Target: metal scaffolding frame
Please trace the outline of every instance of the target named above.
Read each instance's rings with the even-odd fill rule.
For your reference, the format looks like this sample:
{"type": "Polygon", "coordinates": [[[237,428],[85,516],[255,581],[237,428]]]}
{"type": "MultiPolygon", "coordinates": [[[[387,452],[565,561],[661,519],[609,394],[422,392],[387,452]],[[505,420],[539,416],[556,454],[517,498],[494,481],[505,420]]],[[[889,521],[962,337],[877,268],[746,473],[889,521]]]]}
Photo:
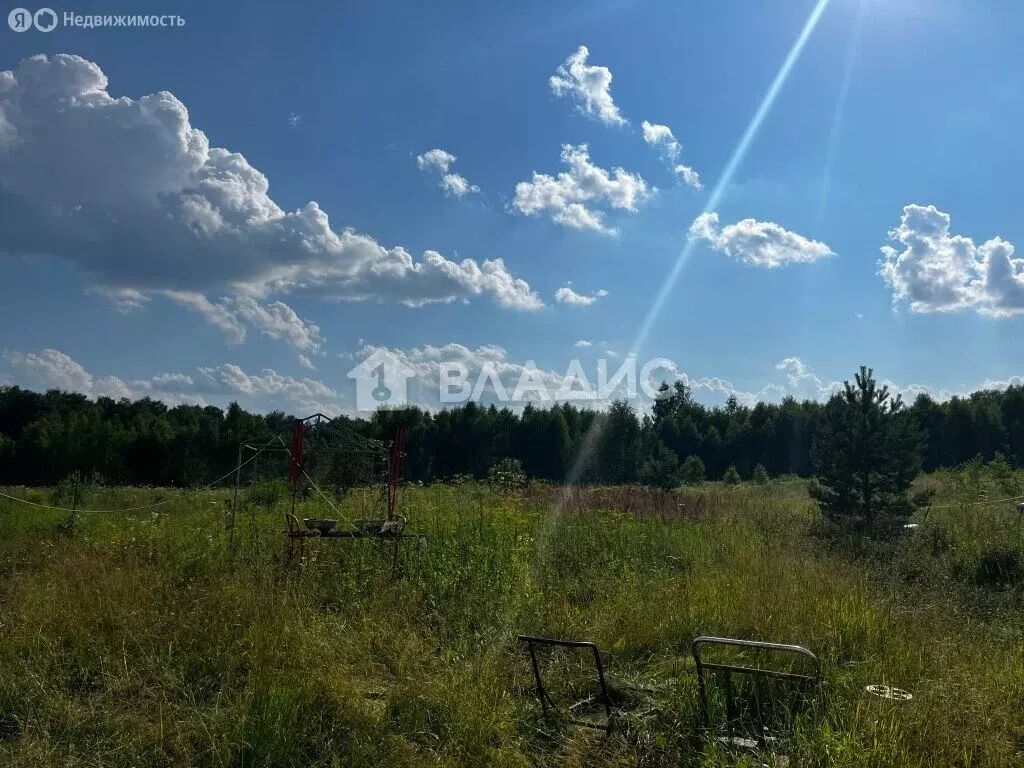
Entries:
{"type": "MultiPolygon", "coordinates": [[[[387,443],[359,435],[347,427],[321,413],[317,413],[302,419],[295,419],[292,423],[293,444],[291,448],[278,433],[261,445],[246,441],[239,443],[235,473],[234,492],[229,530],[229,544],[231,551],[235,551],[235,535],[237,519],[239,489],[241,485],[241,469],[248,461],[253,461],[253,483],[258,477],[258,456],[263,453],[285,453],[289,460],[289,479],[292,485],[291,515],[294,516],[298,485],[298,475],[303,475],[311,485],[315,485],[305,471],[305,458],[311,454],[315,455],[322,447],[306,448],[303,437],[308,430],[318,432],[326,427],[339,430],[339,435],[349,441],[349,445],[340,451],[354,455],[371,456],[381,461],[383,466],[387,467],[387,443]]],[[[389,520],[393,513],[392,473],[381,478],[388,483],[388,500],[389,520]]],[[[404,428],[399,433],[404,451],[404,428]]]]}

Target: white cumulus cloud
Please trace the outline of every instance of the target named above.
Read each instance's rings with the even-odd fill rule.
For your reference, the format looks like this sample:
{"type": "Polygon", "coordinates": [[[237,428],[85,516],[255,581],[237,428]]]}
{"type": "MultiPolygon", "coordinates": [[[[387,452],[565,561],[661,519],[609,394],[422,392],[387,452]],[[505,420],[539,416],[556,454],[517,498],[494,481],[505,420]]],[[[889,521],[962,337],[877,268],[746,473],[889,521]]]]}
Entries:
{"type": "Polygon", "coordinates": [[[282,395],[292,400],[324,398],[338,399],[341,394],[323,382],[308,378],[298,379],[279,373],[273,369],[267,368],[259,374],[248,374],[238,365],[227,363],[217,367],[200,367],[199,371],[212,382],[223,387],[232,392],[250,395],[282,395]]]}
{"type": "MultiPolygon", "coordinates": [[[[843,392],[844,381],[823,379],[811,371],[810,367],[799,358],[792,357],[785,359],[776,365],[776,369],[786,373],[787,386],[780,388],[780,392],[800,400],[807,399],[822,401],[828,400],[832,395],[843,392]]],[[[900,395],[908,405],[920,394],[924,394],[939,402],[945,401],[955,396],[965,397],[976,391],[991,390],[1004,390],[1010,386],[1020,386],[1024,381],[1023,377],[1014,376],[1000,382],[987,379],[965,391],[955,392],[945,388],[937,388],[922,384],[900,384],[889,379],[881,379],[880,384],[887,387],[893,396],[900,395]]],[[[758,399],[766,399],[763,391],[758,395],[758,399]]],[[[854,377],[851,373],[847,380],[852,382],[854,377]]]]}
{"type": "Polygon", "coordinates": [[[138,399],[148,397],[173,405],[185,404],[208,405],[208,397],[222,406],[232,399],[245,399],[247,407],[259,411],[286,409],[304,415],[319,412],[332,416],[355,411],[344,407],[342,394],[321,380],[289,377],[269,368],[258,374],[249,374],[237,365],[228,363],[215,367],[200,367],[198,378],[182,372],[159,374],[147,379],[127,379],[112,375],[96,376],[64,352],[48,347],[37,353],[5,352],[1,359],[15,371],[18,383],[35,388],[53,388],[80,393],[92,398],[102,397],[138,399]]]}
{"type": "MultiPolygon", "coordinates": [[[[434,410],[444,405],[440,394],[442,366],[464,366],[470,395],[477,389],[471,400],[496,398],[503,401],[513,396],[517,383],[528,366],[509,361],[507,350],[497,345],[483,345],[473,349],[458,343],[450,343],[438,346],[431,345],[405,350],[367,344],[359,352],[363,359],[379,352],[385,352],[395,363],[406,367],[412,374],[410,400],[434,410]]],[[[554,371],[539,371],[538,375],[550,393],[557,391],[561,378],[554,371]]],[[[546,402],[541,396],[536,402],[546,402]]]]}
{"type": "Polygon", "coordinates": [[[612,73],[607,67],[586,64],[590,53],[585,45],[581,45],[576,52],[571,55],[557,69],[555,74],[549,80],[550,89],[557,97],[567,96],[573,99],[581,112],[589,116],[594,117],[607,124],[621,126],[629,123],[623,118],[613,100],[610,92],[612,73]]]}
{"type": "Polygon", "coordinates": [[[288,213],[269,196],[269,180],[240,154],[211,146],[206,134],[191,125],[186,106],[168,91],[135,98],[110,96],[107,78],[98,65],[75,55],[25,58],[15,70],[0,72],[0,119],[6,139],[0,144],[0,240],[11,254],[53,254],[72,261],[97,284],[109,289],[130,289],[143,296],[158,291],[205,294],[229,292],[263,297],[270,293],[304,293],[330,299],[395,301],[412,306],[484,297],[511,309],[535,310],[543,304],[525,281],[512,275],[501,260],[454,262],[431,250],[417,260],[401,246],[390,248],[350,229],[335,229],[316,201],[288,213]]]}
{"type": "Polygon", "coordinates": [[[636,212],[637,206],[648,198],[654,191],[641,176],[617,167],[610,172],[591,163],[588,146],[566,144],[562,146],[561,160],[569,166],[569,171],[560,172],[557,177],[534,172],[531,181],[524,181],[517,184],[512,208],[529,217],[547,211],[554,222],[576,229],[588,229],[611,235],[617,234],[617,230],[604,224],[604,212],[586,207],[585,203],[602,203],[614,209],[636,212]]]}
{"type": "Polygon", "coordinates": [[[166,295],[181,306],[199,313],[205,320],[221,330],[229,344],[238,344],[244,342],[247,336],[247,324],[273,339],[283,340],[297,349],[313,353],[322,353],[325,341],[317,324],[302,319],[290,306],[279,300],[263,304],[249,296],[223,297],[213,302],[199,292],[166,291],[166,295]]]}
{"type": "Polygon", "coordinates": [[[250,297],[242,296],[234,300],[233,304],[236,315],[249,323],[266,335],[274,339],[282,339],[297,349],[315,353],[322,352],[325,341],[320,332],[320,328],[314,323],[304,320],[289,306],[281,301],[274,301],[264,305],[250,297]]]}
{"type": "Polygon", "coordinates": [[[750,218],[720,228],[718,213],[708,212],[698,216],[690,226],[690,236],[707,241],[714,250],[753,266],[775,268],[788,263],[809,263],[835,254],[825,243],[808,239],[773,222],[763,222],[750,218]]]}
{"type": "Polygon", "coordinates": [[[422,170],[435,169],[441,173],[446,173],[455,161],[457,157],[439,148],[435,148],[417,156],[416,159],[418,167],[422,170]]]}
{"type": "Polygon", "coordinates": [[[945,312],[969,309],[992,316],[1003,317],[1024,313],[1024,259],[1014,257],[1015,246],[997,236],[977,246],[970,237],[950,234],[950,215],[934,207],[911,204],[904,207],[899,226],[889,232],[889,240],[897,245],[882,246],[883,257],[879,263],[879,273],[892,290],[894,307],[905,303],[913,313],[945,312]]]}
{"type": "Polygon", "coordinates": [[[470,193],[479,193],[481,188],[472,184],[462,175],[452,172],[450,168],[457,158],[443,149],[435,148],[416,157],[417,164],[420,169],[425,171],[436,170],[441,176],[439,185],[446,195],[461,198],[470,193]]]}
{"type": "Polygon", "coordinates": [[[4,354],[5,362],[27,375],[29,381],[32,385],[80,393],[92,398],[101,397],[139,399],[145,397],[161,400],[169,404],[206,404],[202,397],[195,393],[195,383],[189,375],[181,373],[167,373],[158,375],[146,380],[134,380],[126,381],[116,376],[95,377],[87,369],[64,352],[51,348],[47,348],[37,353],[8,352],[4,354]]]}
{"type": "Polygon", "coordinates": [[[198,313],[209,323],[221,330],[227,342],[232,345],[244,342],[247,335],[246,327],[224,302],[214,303],[201,293],[190,291],[165,291],[167,296],[180,305],[198,313]]]}
{"type": "Polygon", "coordinates": [[[824,381],[816,375],[811,372],[809,368],[800,358],[791,357],[785,359],[776,365],[776,369],[785,372],[789,386],[786,393],[800,400],[808,399],[815,400],[827,400],[834,393],[843,390],[842,381],[824,381]]]}
{"type": "Polygon", "coordinates": [[[144,308],[150,302],[150,296],[143,292],[132,288],[118,288],[99,286],[88,289],[88,292],[97,294],[112,302],[119,312],[127,313],[144,308]]]}
{"type": "Polygon", "coordinates": [[[692,168],[677,162],[681,153],[681,146],[667,125],[653,124],[645,120],[642,124],[643,137],[645,142],[656,149],[662,158],[672,169],[682,182],[698,190],[703,187],[698,173],[692,168]]]}
{"type": "MultiPolygon", "coordinates": [[[[680,371],[676,377],[692,388],[695,394],[703,393],[719,405],[725,397],[734,396],[741,405],[752,406],[759,402],[778,402],[787,397],[791,397],[799,401],[808,400],[823,402],[843,391],[844,381],[824,378],[814,373],[808,364],[798,357],[788,357],[774,366],[785,377],[781,382],[769,381],[755,391],[746,391],[738,388],[726,379],[714,376],[692,377],[680,371]]],[[[880,384],[887,386],[893,395],[901,395],[909,405],[919,394],[926,394],[938,401],[945,401],[956,395],[965,396],[974,391],[990,389],[1001,390],[1024,381],[1023,377],[1012,377],[1002,381],[985,380],[968,391],[958,393],[921,384],[900,384],[888,379],[880,379],[880,384]]],[[[852,370],[848,380],[853,381],[852,370]]]]}
{"type": "Polygon", "coordinates": [[[440,186],[446,195],[461,198],[470,193],[479,193],[481,189],[477,186],[469,183],[467,179],[459,174],[453,173],[448,173],[443,176],[440,183],[440,186]]]}
{"type": "Polygon", "coordinates": [[[703,189],[702,181],[701,183],[699,173],[692,168],[681,164],[676,164],[673,168],[674,173],[678,176],[682,182],[691,187],[698,190],[703,189]]]}
{"type": "Polygon", "coordinates": [[[646,143],[655,147],[670,160],[677,160],[682,149],[669,127],[665,125],[653,124],[645,120],[642,123],[643,138],[646,143]]]}
{"type": "Polygon", "coordinates": [[[608,295],[607,291],[602,289],[597,291],[593,295],[579,294],[568,285],[558,288],[555,294],[556,303],[578,306],[587,306],[596,302],[598,298],[604,297],[608,295]]]}

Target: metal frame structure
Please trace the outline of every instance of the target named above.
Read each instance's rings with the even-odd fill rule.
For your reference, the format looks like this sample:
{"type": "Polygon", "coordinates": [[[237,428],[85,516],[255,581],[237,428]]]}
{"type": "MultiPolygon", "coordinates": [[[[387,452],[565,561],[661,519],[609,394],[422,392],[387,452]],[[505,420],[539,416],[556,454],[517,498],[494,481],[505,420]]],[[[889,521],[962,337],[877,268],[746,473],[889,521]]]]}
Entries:
{"type": "MultiPolygon", "coordinates": [[[[291,516],[294,517],[298,487],[297,479],[302,474],[312,483],[305,471],[305,455],[316,452],[318,448],[309,449],[305,444],[304,435],[307,428],[318,428],[332,425],[343,431],[359,445],[345,449],[348,453],[375,456],[385,459],[387,452],[385,443],[361,436],[322,413],[317,413],[305,418],[293,420],[291,430],[291,447],[286,443],[279,433],[262,445],[245,442],[239,444],[235,474],[234,494],[230,524],[229,545],[234,552],[239,489],[241,484],[241,467],[249,461],[253,461],[253,477],[255,482],[258,470],[258,456],[262,453],[286,453],[289,459],[288,479],[292,486],[291,516]],[[247,458],[247,452],[255,453],[251,458],[247,458]]],[[[392,494],[388,488],[389,520],[392,519],[392,494]]],[[[401,432],[404,448],[404,428],[401,432]]]]}
{"type": "MultiPolygon", "coordinates": [[[[779,740],[781,736],[766,734],[757,683],[764,678],[789,682],[805,696],[811,693],[812,688],[816,694],[822,677],[820,662],[813,652],[803,646],[797,645],[708,636],[699,636],[691,642],[691,652],[695,661],[698,681],[699,703],[702,726],[706,729],[711,729],[705,670],[723,674],[725,683],[727,742],[731,745],[762,746],[769,740],[779,740]],[[700,650],[702,646],[724,646],[793,654],[807,658],[813,666],[813,674],[804,674],[732,664],[705,661],[701,656],[700,650]],[[732,674],[748,675],[755,679],[755,713],[759,731],[750,739],[738,739],[735,734],[732,683],[732,674]],[[751,740],[754,744],[742,744],[751,740]]],[[[789,713],[791,722],[798,713],[792,708],[789,713]]]]}
{"type": "MultiPolygon", "coordinates": [[[[606,684],[603,665],[597,645],[586,641],[571,641],[524,635],[517,635],[517,641],[526,643],[528,647],[536,686],[536,693],[541,705],[544,717],[547,718],[550,710],[555,710],[559,708],[550,697],[543,683],[536,655],[535,644],[573,648],[587,648],[592,650],[600,689],[600,693],[607,719],[604,725],[585,720],[565,719],[569,724],[601,730],[610,734],[612,727],[612,707],[606,684]]],[[[568,707],[568,712],[581,704],[589,702],[589,698],[568,707]]]]}
{"type": "MultiPolygon", "coordinates": [[[[293,487],[291,512],[286,515],[288,547],[286,560],[289,564],[294,561],[296,541],[300,552],[304,552],[306,539],[371,539],[383,542],[391,542],[394,546],[392,564],[393,573],[398,571],[400,544],[404,542],[417,541],[423,548],[426,544],[426,536],[416,533],[405,533],[405,518],[397,513],[398,488],[405,456],[406,440],[406,427],[399,424],[392,446],[390,460],[387,461],[384,443],[359,436],[346,430],[369,446],[363,449],[349,449],[350,453],[376,454],[381,461],[386,474],[382,473],[382,501],[386,506],[386,519],[357,519],[349,522],[355,530],[309,530],[301,527],[295,513],[295,500],[299,475],[303,475],[313,485],[312,481],[304,470],[304,424],[312,420],[316,426],[332,421],[319,413],[308,419],[294,421],[292,433],[292,449],[286,449],[280,436],[276,437],[289,456],[289,479],[293,487]]],[[[313,484],[322,497],[324,493],[313,484]]]]}

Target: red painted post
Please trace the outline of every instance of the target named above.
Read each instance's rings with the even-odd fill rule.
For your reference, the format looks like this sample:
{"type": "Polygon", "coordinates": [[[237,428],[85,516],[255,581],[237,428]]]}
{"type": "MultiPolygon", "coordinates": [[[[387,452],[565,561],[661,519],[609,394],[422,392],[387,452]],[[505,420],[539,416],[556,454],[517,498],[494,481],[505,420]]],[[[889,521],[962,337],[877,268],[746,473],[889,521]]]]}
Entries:
{"type": "Polygon", "coordinates": [[[405,452],[406,436],[406,430],[404,425],[399,425],[394,443],[391,464],[388,480],[388,520],[392,520],[394,516],[397,497],[397,484],[400,477],[405,452]]]}
{"type": "Polygon", "coordinates": [[[304,422],[300,420],[296,419],[293,424],[288,477],[289,482],[294,483],[297,479],[302,470],[304,429],[304,422]]]}

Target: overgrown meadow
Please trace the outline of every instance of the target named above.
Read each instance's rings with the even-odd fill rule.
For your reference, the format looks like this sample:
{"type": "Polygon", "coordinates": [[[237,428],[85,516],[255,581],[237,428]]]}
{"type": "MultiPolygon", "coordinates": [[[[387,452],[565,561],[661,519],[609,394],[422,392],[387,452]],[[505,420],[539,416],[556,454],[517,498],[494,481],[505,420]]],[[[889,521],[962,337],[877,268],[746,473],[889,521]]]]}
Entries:
{"type": "MultiPolygon", "coordinates": [[[[399,504],[410,530],[425,534],[427,546],[363,540],[310,540],[290,553],[283,533],[289,496],[266,484],[242,492],[234,555],[228,547],[229,490],[90,489],[81,506],[115,509],[174,499],[161,507],[120,514],[54,512],[0,500],[0,761],[13,766],[648,766],[756,764],[751,758],[727,754],[701,730],[691,640],[701,634],[803,644],[820,656],[824,681],[819,701],[796,721],[790,766],[1018,766],[1024,763],[1024,566],[1024,523],[1006,497],[1021,492],[1020,476],[974,464],[917,481],[938,491],[935,506],[915,520],[919,527],[866,537],[828,527],[798,481],[736,486],[709,485],[669,494],[638,489],[601,489],[567,495],[545,486],[510,493],[472,482],[402,489],[399,504]],[[616,709],[611,735],[543,718],[535,696],[529,659],[516,633],[594,641],[600,646],[616,709]],[[898,703],[865,695],[868,684],[890,684],[911,692],[913,700],[898,703]]],[[[554,698],[592,673],[568,652],[549,667],[554,698]]],[[[343,515],[356,519],[381,508],[376,494],[354,490],[337,504],[343,515]]],[[[3,492],[45,505],[62,501],[60,492],[10,487],[3,492]]],[[[312,496],[298,502],[297,516],[335,516],[325,502],[312,496]]]]}

